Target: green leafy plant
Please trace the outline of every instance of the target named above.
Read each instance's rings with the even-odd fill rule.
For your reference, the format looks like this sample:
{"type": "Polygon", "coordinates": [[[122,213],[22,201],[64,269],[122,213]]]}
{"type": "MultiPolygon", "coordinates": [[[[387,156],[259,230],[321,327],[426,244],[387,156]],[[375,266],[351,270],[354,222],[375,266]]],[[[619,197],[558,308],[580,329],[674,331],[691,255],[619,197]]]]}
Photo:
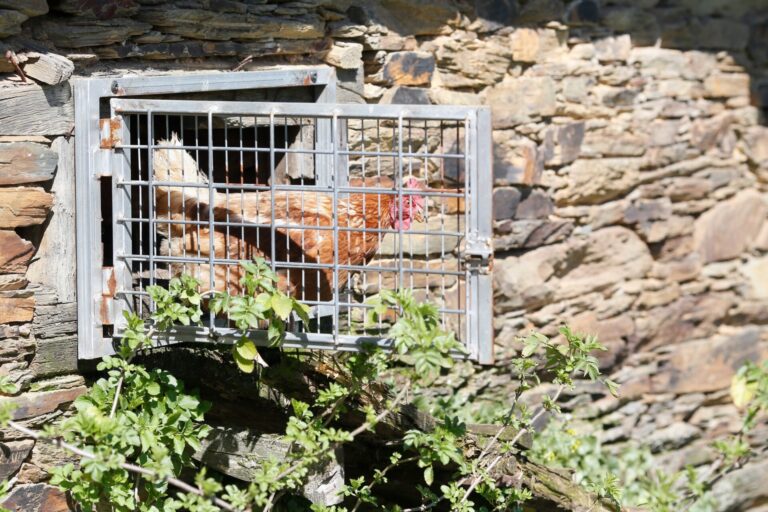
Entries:
{"type": "MultiPolygon", "coordinates": [[[[268,344],[279,346],[284,339],[286,323],[294,317],[308,324],[308,308],[277,288],[278,278],[263,258],[243,263],[243,295],[199,290],[201,283],[187,275],[172,279],[167,288],[153,286],[146,289],[157,307],[149,322],[127,313],[122,340],[115,356],[104,358],[98,368],[105,374],[75,403],[73,416],[39,433],[5,418],[10,426],[27,435],[78,454],[82,461],[55,469],[52,482],[69,492],[84,511],[105,507],[117,511],[188,510],[194,512],[272,510],[278,503],[298,493],[311,473],[334,458],[337,448],[398,415],[410,396],[431,385],[438,376],[452,367],[465,350],[452,333],[443,328],[437,306],[417,300],[410,290],[384,291],[369,303],[371,323],[392,312],[398,318],[387,331],[391,352],[371,345],[356,353],[333,355],[334,377],[317,385],[311,400],[292,399],[283,438],[290,446],[287,455],[261,461],[250,485],[225,485],[203,467],[197,467],[191,457],[211,430],[203,421],[208,406],[168,372],[133,363],[136,354],[151,347],[154,335],[175,325],[200,325],[206,307],[217,316],[226,317],[238,332],[232,352],[239,369],[249,374],[261,360],[252,336],[255,330],[266,330],[268,344]],[[364,413],[357,427],[342,427],[341,416],[351,409],[364,413]],[[186,470],[195,474],[193,484],[178,478],[186,470]]],[[[559,342],[535,333],[520,340],[520,356],[511,362],[518,389],[502,415],[498,430],[478,452],[467,454],[467,427],[448,406],[436,404],[433,427],[409,429],[394,443],[386,464],[367,475],[350,480],[341,491],[345,504],[332,507],[312,506],[315,511],[354,512],[364,507],[385,510],[404,510],[382,499],[377,492],[398,469],[408,464],[420,468],[423,481],[415,485],[423,498],[416,510],[428,510],[442,504],[456,511],[516,510],[532,496],[524,486],[499,486],[494,470],[505,457],[526,456],[519,442],[544,412],[559,413],[558,399],[563,389],[573,387],[575,376],[603,382],[615,393],[615,385],[601,376],[592,351],[604,349],[594,337],[580,336],[563,327],[559,342]],[[557,385],[557,390],[532,411],[519,400],[523,392],[542,381],[544,374],[557,385]],[[502,441],[502,432],[514,432],[502,441]]],[[[607,477],[593,488],[597,494],[614,497],[619,493],[614,479],[607,477]]],[[[0,379],[0,391],[15,392],[11,384],[0,379]]]]}
{"type": "Polygon", "coordinates": [[[248,336],[249,331],[266,325],[267,335],[270,345],[277,346],[283,341],[285,334],[285,323],[294,312],[305,324],[309,323],[309,308],[277,288],[278,278],[266,260],[262,258],[257,258],[252,261],[244,261],[240,263],[245,272],[240,282],[246,293],[242,295],[232,295],[226,292],[215,292],[209,302],[209,307],[214,314],[225,314],[242,334],[233,348],[233,357],[240,370],[246,373],[253,373],[256,364],[267,365],[259,354],[255,343],[248,336]]]}
{"type": "MultiPolygon", "coordinates": [[[[86,510],[96,509],[98,504],[108,502],[115,511],[128,510],[152,511],[172,507],[175,501],[167,495],[169,477],[177,477],[184,468],[192,467],[191,453],[200,448],[200,442],[211,429],[202,422],[209,404],[201,402],[195,395],[186,393],[183,384],[172,375],[162,370],[149,370],[130,361],[135,352],[148,344],[142,321],[133,315],[126,314],[128,327],[118,356],[104,358],[97,368],[107,376],[96,381],[89,391],[74,402],[75,414],[57,426],[46,429],[45,437],[91,451],[95,457],[83,460],[78,467],[69,464],[53,469],[52,483],[70,492],[74,499],[86,510]],[[153,473],[137,477],[125,467],[126,463],[134,464],[153,473]]],[[[177,320],[180,308],[169,308],[161,313],[177,320]]]]}

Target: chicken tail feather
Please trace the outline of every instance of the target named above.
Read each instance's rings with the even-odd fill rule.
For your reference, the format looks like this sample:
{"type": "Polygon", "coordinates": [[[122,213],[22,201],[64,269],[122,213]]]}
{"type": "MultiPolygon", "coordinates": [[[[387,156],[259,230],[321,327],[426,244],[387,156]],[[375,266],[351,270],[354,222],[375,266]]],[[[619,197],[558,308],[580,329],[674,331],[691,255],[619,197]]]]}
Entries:
{"type": "MultiPolygon", "coordinates": [[[[158,181],[207,184],[207,177],[201,173],[195,160],[185,149],[166,149],[154,149],[153,160],[154,179],[158,181]]],[[[184,146],[176,133],[172,132],[170,140],[163,139],[158,141],[158,146],[184,146]]]]}
{"type": "MultiPolygon", "coordinates": [[[[208,181],[207,177],[201,173],[195,159],[185,150],[180,147],[184,145],[174,131],[169,140],[158,140],[157,145],[162,147],[153,151],[153,179],[157,182],[166,182],[207,185],[208,181]],[[172,149],[168,147],[178,146],[180,149],[172,149]]],[[[160,220],[183,220],[190,198],[200,197],[200,190],[192,187],[160,185],[155,188],[155,197],[156,217],[160,220]]],[[[158,229],[163,235],[169,235],[167,226],[163,226],[158,229]]]]}

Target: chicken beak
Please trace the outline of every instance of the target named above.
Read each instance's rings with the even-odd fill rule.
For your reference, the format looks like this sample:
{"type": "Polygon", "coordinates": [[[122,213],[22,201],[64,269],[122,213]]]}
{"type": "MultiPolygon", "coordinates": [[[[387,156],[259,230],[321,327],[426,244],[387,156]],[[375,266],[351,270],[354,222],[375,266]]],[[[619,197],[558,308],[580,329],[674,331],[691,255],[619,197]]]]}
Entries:
{"type": "Polygon", "coordinates": [[[420,223],[424,223],[425,219],[423,209],[419,208],[414,211],[414,213],[413,218],[415,222],[420,223]]]}

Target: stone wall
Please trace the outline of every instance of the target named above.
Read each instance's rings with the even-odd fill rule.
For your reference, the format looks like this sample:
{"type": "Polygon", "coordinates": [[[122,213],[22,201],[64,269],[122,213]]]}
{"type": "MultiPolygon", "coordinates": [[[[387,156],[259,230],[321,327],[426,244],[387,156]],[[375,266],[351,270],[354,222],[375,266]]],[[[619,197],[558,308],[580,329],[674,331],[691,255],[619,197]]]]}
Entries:
{"type": "MultiPolygon", "coordinates": [[[[464,367],[457,377],[460,399],[476,410],[505,400],[511,389],[505,361],[514,354],[513,337],[532,328],[554,335],[562,322],[580,331],[597,333],[610,350],[600,358],[603,369],[623,385],[618,401],[584,384],[563,405],[608,443],[648,442],[668,467],[711,459],[707,440],[738,428],[738,411],[730,404],[727,389],[733,371],[747,359],[760,359],[768,354],[768,232],[765,182],[768,178],[768,133],[761,110],[768,106],[768,6],[760,0],[520,0],[383,0],[367,5],[347,1],[123,0],[0,0],[0,50],[16,52],[0,62],[0,370],[23,386],[16,419],[37,426],[64,413],[67,405],[85,389],[76,361],[74,276],[59,263],[73,257],[73,107],[69,75],[91,76],[168,70],[231,69],[251,55],[245,70],[267,65],[325,62],[338,68],[341,101],[492,105],[494,126],[496,341],[499,364],[490,370],[464,367]],[[30,77],[22,83],[16,67],[30,77]]],[[[45,467],[59,460],[50,449],[4,431],[0,478],[16,476],[16,486],[6,506],[22,510],[67,510],[62,496],[46,484],[45,467]]],[[[767,490],[750,484],[766,469],[764,460],[741,469],[723,482],[740,490],[722,498],[722,508],[744,510],[768,498],[767,490]]],[[[765,443],[765,428],[756,431],[754,442],[765,443]]]]}

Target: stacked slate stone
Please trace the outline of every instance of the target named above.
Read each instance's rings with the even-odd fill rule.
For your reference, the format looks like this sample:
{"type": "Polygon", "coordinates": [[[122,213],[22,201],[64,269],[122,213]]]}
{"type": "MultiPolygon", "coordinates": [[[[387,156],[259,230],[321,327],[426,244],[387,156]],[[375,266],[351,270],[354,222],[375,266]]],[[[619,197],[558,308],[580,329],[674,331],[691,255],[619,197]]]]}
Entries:
{"type": "MultiPolygon", "coordinates": [[[[21,385],[16,419],[35,427],[66,413],[67,405],[86,389],[77,365],[74,235],[73,100],[69,77],[213,70],[228,72],[247,56],[253,59],[242,68],[326,62],[338,69],[341,102],[378,103],[489,104],[493,110],[496,347],[498,366],[486,369],[464,367],[452,380],[471,407],[506,400],[514,389],[505,364],[515,353],[514,337],[534,328],[552,336],[563,322],[578,331],[596,333],[609,350],[601,356],[601,367],[623,385],[619,400],[585,383],[563,401],[580,426],[617,448],[634,441],[649,443],[669,470],[713,459],[709,440],[739,428],[739,414],[727,396],[731,375],[745,361],[768,357],[768,205],[768,130],[763,113],[768,103],[768,7],[762,0],[572,0],[380,0],[373,2],[314,0],[285,1],[143,0],[0,0],[0,58],[0,104],[0,371],[21,385]]],[[[46,467],[63,461],[53,450],[5,430],[0,458],[0,478],[18,477],[7,506],[30,510],[67,510],[63,497],[46,484],[46,467]]],[[[768,500],[768,489],[755,484],[768,470],[768,458],[750,463],[721,481],[720,509],[744,510],[768,500]]],[[[768,428],[757,428],[750,441],[767,444],[768,428]]]]}

